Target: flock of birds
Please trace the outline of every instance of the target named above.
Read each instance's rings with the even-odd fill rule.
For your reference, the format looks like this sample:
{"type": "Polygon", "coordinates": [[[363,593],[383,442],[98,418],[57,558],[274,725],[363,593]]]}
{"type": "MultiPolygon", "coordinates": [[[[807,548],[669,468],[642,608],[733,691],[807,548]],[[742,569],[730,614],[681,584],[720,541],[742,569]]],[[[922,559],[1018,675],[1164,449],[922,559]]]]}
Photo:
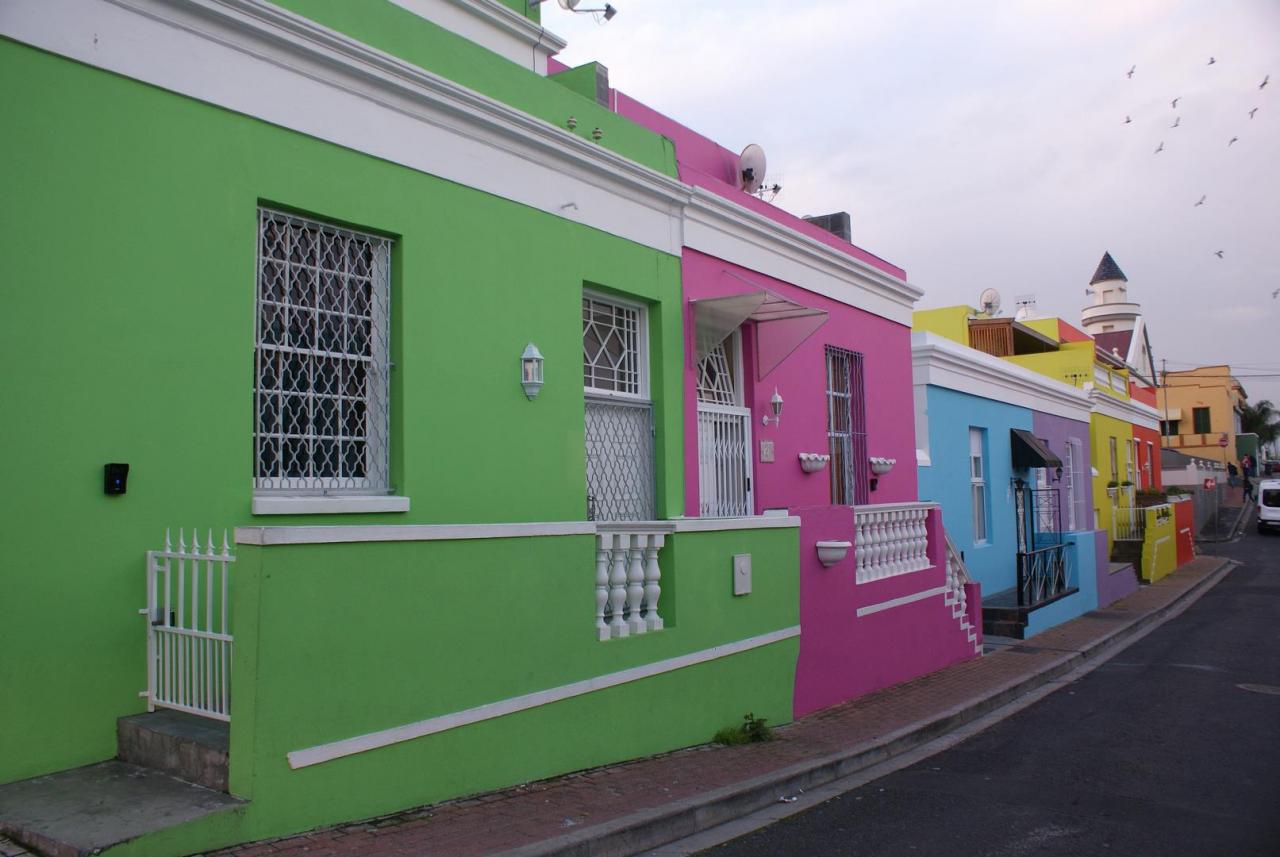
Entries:
{"type": "MultiPolygon", "coordinates": [[[[1265,90],[1269,83],[1269,74],[1267,74],[1257,86],[1260,91],[1265,90]]],[[[1181,125],[1181,115],[1175,113],[1175,117],[1170,129],[1178,129],[1181,125]]],[[[1172,99],[1170,103],[1171,110],[1177,111],[1178,105],[1183,97],[1179,96],[1172,99]]],[[[1202,194],[1192,207],[1198,207],[1205,204],[1208,195],[1202,194]]],[[[1248,118],[1252,121],[1260,108],[1256,106],[1247,111],[1248,118]]],[[[1127,78],[1132,79],[1137,71],[1137,66],[1133,64],[1126,74],[1127,78]]],[[[1225,145],[1229,148],[1239,141],[1239,137],[1232,135],[1225,145]]],[[[1153,154],[1159,154],[1164,151],[1165,145],[1163,139],[1155,149],[1153,154]]],[[[1225,254],[1222,249],[1214,251],[1213,255],[1222,260],[1225,254]]],[[[1214,65],[1218,62],[1215,57],[1210,56],[1207,63],[1208,67],[1214,65]]],[[[1132,116],[1126,115],[1123,124],[1133,124],[1132,116]]],[[[1280,296],[1280,288],[1272,293],[1273,299],[1280,296]]]]}

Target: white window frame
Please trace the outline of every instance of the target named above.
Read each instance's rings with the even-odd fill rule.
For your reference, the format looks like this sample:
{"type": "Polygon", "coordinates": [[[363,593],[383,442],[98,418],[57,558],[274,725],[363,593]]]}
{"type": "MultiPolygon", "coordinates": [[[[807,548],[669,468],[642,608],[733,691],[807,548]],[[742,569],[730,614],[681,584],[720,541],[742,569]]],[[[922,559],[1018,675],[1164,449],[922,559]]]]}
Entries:
{"type": "Polygon", "coordinates": [[[988,544],[990,540],[989,523],[987,508],[988,487],[985,448],[986,430],[978,427],[969,427],[969,461],[971,492],[973,540],[974,545],[988,544]]]}
{"type": "MultiPolygon", "coordinates": [[[[591,467],[588,459],[587,474],[588,516],[600,520],[623,520],[651,518],[656,516],[657,503],[656,490],[656,475],[653,471],[656,466],[657,454],[653,425],[653,404],[650,396],[649,349],[649,324],[648,307],[643,303],[585,289],[582,293],[584,314],[588,301],[636,312],[635,351],[637,392],[620,391],[591,386],[584,380],[584,416],[589,423],[592,402],[602,406],[628,406],[645,410],[648,417],[648,457],[651,472],[642,475],[648,480],[646,485],[634,486],[636,497],[642,490],[647,496],[647,507],[650,514],[636,518],[615,518],[601,517],[591,503],[591,467]]],[[[586,356],[584,352],[583,359],[584,377],[586,372],[586,356]]]]}
{"type": "Polygon", "coordinates": [[[637,392],[632,393],[590,386],[584,381],[584,395],[597,398],[618,399],[651,403],[650,393],[648,307],[641,303],[607,294],[584,289],[582,293],[583,300],[606,304],[637,312],[637,392]]]}
{"type": "MultiPolygon", "coordinates": [[[[408,511],[408,498],[392,496],[390,464],[390,321],[392,240],[379,235],[343,227],[333,223],[263,207],[258,209],[255,262],[255,334],[253,510],[254,514],[297,514],[347,512],[408,511]],[[270,354],[296,354],[309,364],[338,357],[366,363],[363,395],[338,398],[334,441],[340,443],[344,430],[340,409],[344,401],[359,401],[364,409],[364,476],[289,476],[284,474],[283,445],[288,437],[281,415],[287,391],[277,373],[276,387],[262,387],[263,360],[270,354]],[[286,290],[293,262],[263,256],[263,243],[269,224],[284,222],[289,226],[304,226],[341,240],[344,253],[352,240],[370,241],[374,255],[369,275],[371,287],[368,314],[291,302],[286,290]],[[320,348],[318,327],[311,348],[279,342],[268,342],[263,329],[268,304],[284,319],[287,312],[306,311],[314,314],[318,324],[321,316],[369,320],[367,354],[320,348]],[[262,417],[266,399],[274,398],[278,430],[272,433],[282,448],[276,452],[275,469],[266,475],[262,470],[262,417]],[[270,300],[265,272],[270,264],[283,267],[286,289],[284,296],[270,300]]],[[[296,395],[304,398],[309,412],[305,430],[294,439],[317,438],[315,417],[310,413],[318,401],[339,395],[310,389],[296,395]]],[[[331,276],[353,277],[346,269],[331,276]]],[[[323,271],[319,265],[305,267],[323,271]]]]}
{"type": "Polygon", "coordinates": [[[1147,453],[1147,460],[1145,465],[1146,475],[1146,488],[1155,488],[1154,473],[1154,443],[1150,441],[1146,441],[1147,453]]]}

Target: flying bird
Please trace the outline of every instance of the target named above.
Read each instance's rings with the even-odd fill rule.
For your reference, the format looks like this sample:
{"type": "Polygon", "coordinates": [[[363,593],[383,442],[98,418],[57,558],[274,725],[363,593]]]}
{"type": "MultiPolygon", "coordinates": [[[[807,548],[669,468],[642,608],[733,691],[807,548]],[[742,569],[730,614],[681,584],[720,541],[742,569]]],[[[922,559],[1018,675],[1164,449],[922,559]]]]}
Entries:
{"type": "Polygon", "coordinates": [[[1224,257],[1224,251],[1222,250],[1217,250],[1219,251],[1215,251],[1214,255],[1218,257],[1220,259],[1224,257]]]}
{"type": "Polygon", "coordinates": [[[1280,289],[1277,289],[1272,292],[1272,298],[1275,299],[1279,296],[1280,296],[1280,289]]]}
{"type": "Polygon", "coordinates": [[[1127,73],[1127,77],[1131,79],[1136,71],[1136,65],[1133,65],[1127,73]]]}
{"type": "Polygon", "coordinates": [[[1229,141],[1227,145],[1230,146],[1235,143],[1238,139],[1238,137],[1233,136],[1229,141]]]}
{"type": "Polygon", "coordinates": [[[1127,116],[1122,124],[1131,124],[1132,120],[1130,116],[1127,116]]]}
{"type": "Polygon", "coordinates": [[[1169,127],[1174,128],[1175,128],[1179,127],[1180,123],[1180,116],[1175,118],[1175,122],[1169,127]]]}
{"type": "Polygon", "coordinates": [[[1173,99],[1171,103],[1171,107],[1175,110],[1180,99],[1180,97],[1178,97],[1173,99]]]}
{"type": "Polygon", "coordinates": [[[1256,107],[1248,111],[1249,118],[1252,119],[1254,118],[1254,114],[1257,112],[1258,108],[1256,107]]]}
{"type": "Polygon", "coordinates": [[[1155,153],[1157,154],[1163,151],[1164,146],[1163,145],[1163,141],[1162,141],[1154,152],[1155,153]]]}
{"type": "Polygon", "coordinates": [[[1215,58],[1211,56],[1208,61],[1207,65],[1212,65],[1216,63],[1216,59],[1215,58]]]}
{"type": "Polygon", "coordinates": [[[1202,195],[1199,200],[1195,203],[1193,207],[1197,207],[1203,205],[1206,199],[1206,195],[1202,195]]]}
{"type": "Polygon", "coordinates": [[[1259,89],[1262,89],[1266,87],[1269,81],[1269,74],[1265,76],[1263,81],[1259,85],[1259,89]]]}

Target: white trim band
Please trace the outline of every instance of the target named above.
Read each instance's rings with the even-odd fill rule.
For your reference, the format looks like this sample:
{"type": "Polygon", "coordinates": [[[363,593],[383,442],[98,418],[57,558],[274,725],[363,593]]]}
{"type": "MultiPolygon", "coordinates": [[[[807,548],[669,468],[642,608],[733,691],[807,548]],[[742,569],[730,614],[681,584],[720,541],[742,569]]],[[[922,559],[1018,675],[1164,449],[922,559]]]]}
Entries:
{"type": "Polygon", "coordinates": [[[587,521],[503,523],[489,524],[329,526],[269,527],[238,527],[234,533],[236,543],[262,546],[279,545],[376,542],[473,540],[482,539],[548,536],[591,535],[596,533],[596,523],[587,521]]]}
{"type": "Polygon", "coordinates": [[[283,515],[340,514],[353,513],[408,512],[410,508],[410,497],[381,495],[371,496],[262,496],[253,497],[251,509],[253,515],[283,515]]]}
{"type": "Polygon", "coordinates": [[[1159,412],[1154,408],[1144,403],[1116,397],[1095,389],[1090,391],[1091,402],[1095,411],[1100,414],[1153,431],[1159,431],[1159,412]]]}
{"type": "Polygon", "coordinates": [[[892,599],[857,609],[856,616],[860,618],[864,616],[923,600],[938,595],[945,595],[949,590],[948,586],[944,585],[932,589],[892,599]]]}
{"type": "Polygon", "coordinates": [[[688,247],[899,323],[910,328],[913,305],[924,295],[922,290],[851,255],[791,229],[705,189],[694,187],[685,211],[684,240],[688,247]]]}
{"type": "Polygon", "coordinates": [[[799,636],[801,628],[797,625],[742,640],[553,688],[503,700],[389,729],[286,753],[288,764],[293,770],[314,765],[519,712],[741,653],[799,636]]]}
{"type": "MultiPolygon", "coordinates": [[[[1085,423],[1089,422],[1091,403],[1087,393],[1050,377],[926,331],[912,333],[912,358],[913,384],[917,387],[928,385],[943,388],[1085,423]]],[[[917,409],[921,400],[917,397],[917,409]]]]}
{"type": "Polygon", "coordinates": [[[548,57],[563,50],[568,44],[563,39],[547,31],[534,22],[495,0],[390,0],[397,6],[492,51],[541,75],[546,75],[548,57]]]}
{"type": "Polygon", "coordinates": [[[690,193],[684,184],[579,136],[263,0],[3,0],[0,35],[46,51],[544,211],[676,256],[682,248],[682,209],[690,193]]]}
{"type": "Polygon", "coordinates": [[[659,523],[673,524],[676,532],[699,532],[786,528],[798,528],[801,524],[801,519],[796,516],[785,516],[769,515],[734,518],[691,518],[675,519],[659,523]]]}

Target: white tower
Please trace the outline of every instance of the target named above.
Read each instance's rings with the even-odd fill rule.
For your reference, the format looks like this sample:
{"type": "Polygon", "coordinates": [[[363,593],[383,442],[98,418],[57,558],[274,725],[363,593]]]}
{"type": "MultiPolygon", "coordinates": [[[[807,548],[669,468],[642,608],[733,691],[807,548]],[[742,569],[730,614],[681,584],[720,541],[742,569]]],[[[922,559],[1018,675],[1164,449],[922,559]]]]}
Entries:
{"type": "Polygon", "coordinates": [[[1107,251],[1102,258],[1089,284],[1094,302],[1082,310],[1081,321],[1083,329],[1097,340],[1097,344],[1108,352],[1116,354],[1140,375],[1149,381],[1154,380],[1154,368],[1146,326],[1139,303],[1131,302],[1127,293],[1128,279],[1107,251]]]}

